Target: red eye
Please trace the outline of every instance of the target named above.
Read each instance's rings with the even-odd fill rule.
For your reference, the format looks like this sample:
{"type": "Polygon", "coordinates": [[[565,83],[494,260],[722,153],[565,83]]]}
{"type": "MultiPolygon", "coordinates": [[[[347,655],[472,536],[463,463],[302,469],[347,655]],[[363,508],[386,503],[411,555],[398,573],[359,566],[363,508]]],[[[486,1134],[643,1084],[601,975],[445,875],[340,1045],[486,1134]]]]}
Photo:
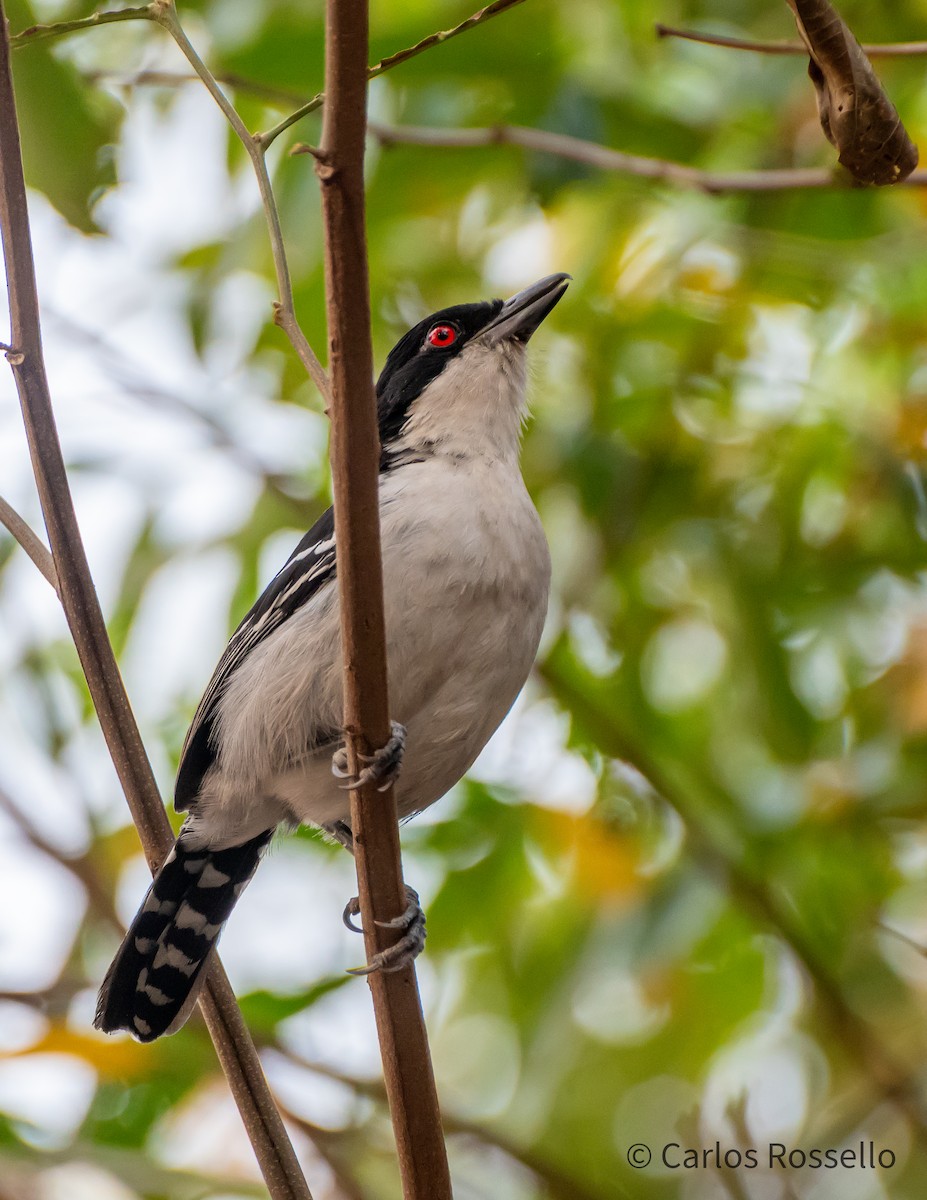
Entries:
{"type": "Polygon", "coordinates": [[[452,345],[457,339],[457,332],[453,326],[443,324],[434,326],[428,333],[426,341],[433,346],[440,348],[444,348],[452,345]]]}

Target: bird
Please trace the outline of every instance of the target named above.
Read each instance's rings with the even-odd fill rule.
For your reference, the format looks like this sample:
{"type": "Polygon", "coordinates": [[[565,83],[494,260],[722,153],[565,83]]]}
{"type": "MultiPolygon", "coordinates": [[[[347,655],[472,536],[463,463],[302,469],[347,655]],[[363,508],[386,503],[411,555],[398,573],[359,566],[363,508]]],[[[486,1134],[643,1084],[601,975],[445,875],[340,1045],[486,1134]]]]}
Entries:
{"type": "MultiPolygon", "coordinates": [[[[186,818],[105,976],[93,1025],[106,1032],[124,1030],[143,1043],[178,1030],[192,1010],[221,930],[277,828],[309,824],[351,850],[350,788],[364,782],[392,785],[402,821],[431,806],[464,776],[516,700],[533,666],[547,612],[551,567],[545,534],[520,472],[520,446],[527,409],[526,344],[566,291],[571,276],[561,273],[545,277],[505,301],[499,299],[448,306],[415,325],[391,349],[375,387],[381,452],[378,479],[391,735],[386,747],[363,762],[358,776],[345,785],[342,665],[335,522],[331,508],[314,524],[234,632],[197,707],[180,755],[173,805],[186,818]]],[[[374,957],[365,970],[396,970],[424,946],[424,917],[416,893],[411,888],[400,941],[374,957]]],[[[358,912],[356,897],[345,910],[345,923],[358,912]]]]}

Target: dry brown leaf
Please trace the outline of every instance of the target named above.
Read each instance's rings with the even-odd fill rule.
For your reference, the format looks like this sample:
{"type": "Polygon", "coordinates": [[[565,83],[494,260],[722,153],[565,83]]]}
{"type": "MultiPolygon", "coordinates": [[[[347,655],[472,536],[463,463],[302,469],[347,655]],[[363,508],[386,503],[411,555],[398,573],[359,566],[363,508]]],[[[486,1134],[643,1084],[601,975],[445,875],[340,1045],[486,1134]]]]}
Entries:
{"type": "Polygon", "coordinates": [[[839,150],[839,161],[859,182],[881,186],[900,182],[914,170],[918,161],[918,152],[855,37],[828,0],[787,0],[795,15],[799,32],[809,51],[809,75],[816,88],[821,125],[826,137],[839,150]]]}

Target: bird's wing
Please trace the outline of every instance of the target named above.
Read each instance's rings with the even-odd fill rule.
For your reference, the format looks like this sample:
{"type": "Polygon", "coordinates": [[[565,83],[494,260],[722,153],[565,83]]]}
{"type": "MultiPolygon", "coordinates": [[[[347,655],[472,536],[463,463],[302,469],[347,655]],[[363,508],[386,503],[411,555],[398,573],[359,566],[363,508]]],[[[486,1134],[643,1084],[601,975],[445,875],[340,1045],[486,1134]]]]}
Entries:
{"type": "Polygon", "coordinates": [[[205,774],[214,761],[216,753],[211,736],[218,703],[226,684],[243,661],[257,646],[296,612],[336,576],[336,562],[333,509],[328,509],[302,539],[287,562],[238,626],[220,660],[196,711],[182,749],[175,791],[174,806],[177,811],[185,811],[198,792],[205,774]]]}

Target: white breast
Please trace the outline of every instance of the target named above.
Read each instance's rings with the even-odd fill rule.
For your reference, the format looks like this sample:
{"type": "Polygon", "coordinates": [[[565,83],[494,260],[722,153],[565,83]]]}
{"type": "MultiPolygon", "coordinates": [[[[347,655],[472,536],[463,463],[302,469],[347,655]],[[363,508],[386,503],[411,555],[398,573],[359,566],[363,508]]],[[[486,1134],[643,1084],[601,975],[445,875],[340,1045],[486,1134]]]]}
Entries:
{"type": "MultiPolygon", "coordinates": [[[[396,798],[402,816],[425,808],[443,795],[467,770],[516,698],[533,663],[546,612],[550,574],[548,546],[516,465],[495,460],[437,455],[382,476],[381,521],[391,717],[408,727],[406,752],[396,798]]],[[[211,845],[226,844],[289,815],[320,825],[348,817],[348,798],[330,772],[331,746],[315,751],[321,729],[340,728],[342,699],[340,635],[336,585],[328,587],[252,652],[230,680],[220,703],[218,764],[205,779],[197,816],[211,845]]]]}
{"type": "Polygon", "coordinates": [[[518,471],[483,459],[460,460],[450,466],[438,459],[423,463],[419,472],[397,472],[395,502],[383,495],[384,565],[391,709],[408,730],[407,754],[396,795],[401,813],[416,811],[437,800],[465,773],[509,709],[527,678],[536,653],[546,613],[550,578],[549,554],[541,525],[518,471]]]}

